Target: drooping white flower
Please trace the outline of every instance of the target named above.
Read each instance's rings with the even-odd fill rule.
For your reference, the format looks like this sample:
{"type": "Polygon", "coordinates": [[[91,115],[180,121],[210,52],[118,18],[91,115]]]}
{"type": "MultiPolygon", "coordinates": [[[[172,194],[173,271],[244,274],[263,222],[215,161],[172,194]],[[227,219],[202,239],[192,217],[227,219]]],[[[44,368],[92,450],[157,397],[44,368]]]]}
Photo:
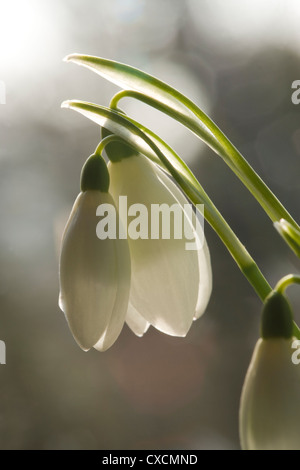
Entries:
{"type": "Polygon", "coordinates": [[[292,355],[295,351],[292,347],[295,338],[270,338],[258,340],[253,355],[246,377],[242,392],[240,408],[240,433],[241,445],[244,450],[300,450],[300,365],[294,364],[292,360],[292,355]]]}
{"type": "MultiPolygon", "coordinates": [[[[209,251],[205,239],[201,242],[196,238],[199,250],[187,250],[185,237],[178,239],[174,238],[164,239],[160,236],[156,240],[150,237],[133,239],[129,233],[128,240],[130,251],[132,272],[131,281],[130,303],[132,307],[129,311],[127,323],[138,335],[142,335],[150,323],[159,330],[170,335],[179,336],[186,335],[194,319],[199,318],[206,308],[211,292],[212,278],[209,251]]],[[[143,205],[151,214],[151,204],[166,204],[170,207],[174,204],[178,204],[184,212],[183,205],[189,203],[181,192],[168,176],[144,156],[137,154],[109,163],[108,167],[110,175],[110,192],[118,206],[119,196],[127,196],[128,207],[138,204],[143,205]]],[[[123,220],[124,226],[127,221],[123,220]]]]}
{"type": "Polygon", "coordinates": [[[82,179],[82,192],[78,195],[65,228],[62,243],[60,262],[60,295],[59,304],[65,315],[73,335],[77,342],[83,350],[88,350],[93,347],[99,350],[106,350],[113,344],[119,335],[124,324],[127,311],[130,287],[130,258],[127,240],[112,239],[108,238],[101,241],[97,236],[96,229],[98,220],[96,214],[97,207],[101,204],[109,204],[115,207],[113,199],[108,192],[108,180],[105,176],[106,166],[99,158],[90,158],[84,169],[82,179]]]}

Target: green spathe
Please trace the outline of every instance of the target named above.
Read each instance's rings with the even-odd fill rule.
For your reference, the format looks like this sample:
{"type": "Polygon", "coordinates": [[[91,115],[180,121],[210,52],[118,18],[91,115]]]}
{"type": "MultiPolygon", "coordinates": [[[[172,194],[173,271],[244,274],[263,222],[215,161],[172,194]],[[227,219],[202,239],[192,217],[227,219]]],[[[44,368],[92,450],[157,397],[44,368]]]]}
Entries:
{"type": "Polygon", "coordinates": [[[84,192],[88,190],[97,190],[106,193],[108,192],[110,179],[105,160],[99,155],[93,154],[88,158],[83,167],[81,173],[81,191],[84,192]]]}
{"type": "Polygon", "coordinates": [[[291,308],[288,301],[284,295],[277,291],[273,291],[267,298],[264,305],[261,324],[261,335],[263,339],[278,338],[283,338],[288,339],[292,337],[293,333],[293,316],[291,308]]]}

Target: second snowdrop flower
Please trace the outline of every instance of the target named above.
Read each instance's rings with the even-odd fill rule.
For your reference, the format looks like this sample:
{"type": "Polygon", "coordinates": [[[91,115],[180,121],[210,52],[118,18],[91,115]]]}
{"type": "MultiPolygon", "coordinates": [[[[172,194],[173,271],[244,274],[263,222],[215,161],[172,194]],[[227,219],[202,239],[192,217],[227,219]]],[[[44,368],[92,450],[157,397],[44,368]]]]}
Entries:
{"type": "MultiPolygon", "coordinates": [[[[150,237],[134,239],[128,235],[132,269],[130,299],[130,303],[132,307],[132,317],[139,326],[139,333],[145,331],[150,324],[164,333],[175,336],[185,336],[194,320],[203,314],[210,297],[212,284],[212,278],[209,252],[205,239],[200,242],[195,232],[199,250],[192,251],[186,250],[186,240],[173,238],[167,239],[160,237],[154,239],[150,237]]],[[[110,189],[117,205],[120,195],[127,195],[128,206],[134,207],[135,204],[142,205],[148,209],[147,214],[151,214],[151,204],[165,204],[170,207],[176,203],[184,212],[184,204],[189,203],[179,189],[166,174],[144,156],[139,154],[128,154],[123,158],[118,158],[118,154],[111,152],[107,152],[111,161],[108,166],[111,184],[110,189]]],[[[128,320],[129,325],[135,331],[137,326],[128,320]]]]}
{"type": "Polygon", "coordinates": [[[300,366],[293,363],[292,359],[294,339],[292,313],[286,298],[280,293],[275,291],[267,298],[262,317],[262,337],[257,342],[246,377],[242,392],[240,408],[240,434],[242,449],[247,450],[300,450],[300,408],[299,404],[300,390],[300,366]]]}

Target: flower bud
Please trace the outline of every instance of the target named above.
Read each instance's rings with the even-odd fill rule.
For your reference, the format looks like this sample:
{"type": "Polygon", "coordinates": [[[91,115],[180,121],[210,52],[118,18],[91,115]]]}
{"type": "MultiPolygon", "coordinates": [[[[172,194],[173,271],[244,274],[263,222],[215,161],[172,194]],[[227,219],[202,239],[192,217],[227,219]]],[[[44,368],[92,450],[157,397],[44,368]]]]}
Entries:
{"type": "Polygon", "coordinates": [[[300,394],[300,366],[292,363],[292,355],[294,351],[292,347],[293,339],[278,338],[259,339],[256,345],[246,377],[242,392],[240,408],[240,436],[242,449],[247,450],[300,450],[300,408],[299,404],[300,394]]]}
{"type": "Polygon", "coordinates": [[[258,340],[248,370],[242,391],[240,407],[240,433],[241,445],[244,450],[285,450],[300,449],[300,367],[292,361],[294,339],[292,335],[293,329],[293,317],[291,309],[286,297],[277,291],[273,291],[266,299],[262,314],[261,330],[262,338],[258,340]]]}

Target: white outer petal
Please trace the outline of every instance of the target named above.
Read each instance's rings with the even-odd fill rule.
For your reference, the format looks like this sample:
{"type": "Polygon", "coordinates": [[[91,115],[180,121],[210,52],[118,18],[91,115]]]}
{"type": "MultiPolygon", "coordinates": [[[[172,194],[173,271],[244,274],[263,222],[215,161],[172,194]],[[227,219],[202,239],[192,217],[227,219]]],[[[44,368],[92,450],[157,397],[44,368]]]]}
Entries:
{"type": "Polygon", "coordinates": [[[278,338],[265,340],[261,339],[257,342],[244,384],[241,398],[240,413],[240,431],[241,445],[244,450],[300,450],[300,366],[293,364],[291,358],[294,351],[291,346],[294,339],[284,339],[278,338]]]}
{"type": "Polygon", "coordinates": [[[135,309],[131,303],[129,303],[126,318],[126,322],[129,327],[137,336],[142,337],[147,331],[150,326],[150,323],[146,321],[140,313],[135,309]]]}
{"type": "MultiPolygon", "coordinates": [[[[177,336],[185,336],[189,329],[195,315],[198,300],[199,280],[199,262],[197,252],[185,250],[185,239],[157,240],[129,240],[132,266],[132,280],[130,302],[146,320],[158,329],[167,334],[177,336]]],[[[120,162],[108,165],[111,179],[111,192],[118,206],[119,195],[127,195],[128,207],[135,203],[145,204],[149,212],[151,204],[160,204],[164,203],[171,205],[178,202],[173,192],[181,192],[169,178],[167,187],[164,181],[167,177],[153,164],[143,156],[139,155],[124,159],[120,162]]]]}
{"type": "MultiPolygon", "coordinates": [[[[205,311],[211,295],[212,289],[212,273],[209,249],[203,232],[200,240],[197,233],[194,229],[193,230],[198,248],[197,250],[199,269],[200,282],[199,283],[198,298],[194,316],[194,320],[198,319],[205,311]]],[[[162,180],[169,188],[182,206],[183,206],[189,202],[179,189],[170,179],[166,174],[160,171],[160,177],[162,180]]],[[[192,227],[196,228],[196,219],[203,217],[196,208],[196,215],[195,212],[190,220],[192,227]]],[[[201,222],[199,221],[198,226],[201,230],[201,222]]]]}
{"type": "Polygon", "coordinates": [[[125,319],[127,319],[127,312],[129,300],[130,286],[130,259],[129,248],[127,240],[115,239],[115,244],[117,264],[117,284],[118,286],[117,293],[111,317],[105,332],[99,340],[94,346],[95,349],[99,351],[105,351],[115,342],[123,327],[125,319]]]}
{"type": "Polygon", "coordinates": [[[111,317],[119,295],[119,279],[130,279],[130,266],[126,263],[118,264],[118,240],[98,240],[96,233],[96,227],[98,220],[96,216],[96,209],[99,204],[106,203],[114,204],[110,194],[97,191],[87,191],[79,194],[74,205],[63,236],[60,263],[60,307],[64,312],[70,328],[75,339],[83,350],[87,350],[94,346],[105,333],[110,324],[114,325],[114,330],[117,336],[124,323],[127,309],[126,300],[128,301],[129,281],[127,281],[127,292],[123,291],[124,300],[117,302],[124,307],[119,310],[117,319],[111,317]]]}

